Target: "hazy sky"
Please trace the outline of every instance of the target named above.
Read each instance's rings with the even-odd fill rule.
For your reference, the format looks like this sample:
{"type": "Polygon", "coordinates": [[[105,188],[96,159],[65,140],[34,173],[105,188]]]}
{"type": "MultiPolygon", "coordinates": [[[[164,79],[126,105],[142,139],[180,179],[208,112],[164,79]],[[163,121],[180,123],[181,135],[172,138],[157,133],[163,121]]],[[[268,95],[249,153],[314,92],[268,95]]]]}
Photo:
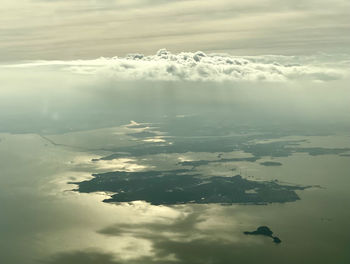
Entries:
{"type": "Polygon", "coordinates": [[[5,61],[28,59],[68,59],[123,55],[134,52],[152,54],[161,48],[166,48],[173,52],[201,50],[205,52],[227,52],[240,55],[273,54],[312,54],[320,52],[333,53],[350,53],[350,21],[349,16],[350,0],[249,0],[242,1],[216,0],[59,0],[2,0],[0,10],[0,60],[5,61]]]}

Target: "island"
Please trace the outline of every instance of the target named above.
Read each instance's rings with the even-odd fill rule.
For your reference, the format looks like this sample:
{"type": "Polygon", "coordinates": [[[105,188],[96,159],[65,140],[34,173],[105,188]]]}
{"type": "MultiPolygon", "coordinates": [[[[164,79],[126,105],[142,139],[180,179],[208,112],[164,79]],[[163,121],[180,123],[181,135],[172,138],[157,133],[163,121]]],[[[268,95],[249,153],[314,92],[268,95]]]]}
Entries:
{"type": "Polygon", "coordinates": [[[282,242],[278,237],[274,236],[273,237],[273,232],[271,231],[269,227],[265,226],[260,226],[254,231],[245,231],[244,234],[249,235],[260,235],[270,237],[272,238],[274,243],[278,244],[282,242]]]}
{"type": "Polygon", "coordinates": [[[229,177],[219,176],[206,177],[189,169],[177,169],[179,170],[156,171],[157,170],[133,172],[118,171],[94,174],[92,179],[80,182],[69,182],[78,186],[78,188],[74,190],[82,193],[101,192],[112,193],[109,199],[105,199],[104,202],[130,202],[138,200],[142,200],[150,203],[154,205],[170,205],[190,203],[205,204],[213,203],[228,204],[238,203],[243,204],[259,204],[292,202],[300,199],[295,190],[303,190],[309,187],[294,185],[282,185],[275,181],[256,181],[247,179],[239,175],[229,177]]]}
{"type": "MultiPolygon", "coordinates": [[[[340,155],[345,156],[349,155],[350,148],[331,148],[311,147],[307,148],[299,146],[306,140],[297,140],[281,141],[265,143],[251,143],[252,138],[242,136],[233,138],[229,137],[215,138],[208,138],[204,141],[200,139],[175,138],[171,138],[171,144],[165,144],[161,142],[146,142],[142,141],[135,145],[129,146],[105,148],[104,150],[114,153],[123,153],[125,157],[137,157],[150,155],[180,153],[195,152],[199,152],[217,153],[217,159],[210,160],[188,161],[179,162],[180,165],[197,167],[214,163],[239,162],[241,161],[254,162],[260,159],[267,157],[275,158],[280,157],[288,157],[296,153],[305,153],[312,156],[325,155],[340,155]],[[242,151],[250,155],[250,157],[244,157],[222,158],[223,154],[232,152],[233,151],[242,151]]],[[[159,135],[151,131],[144,131],[142,132],[130,133],[126,135],[139,139],[152,138],[159,135]]],[[[122,157],[123,155],[110,154],[100,160],[111,160],[122,157]]],[[[261,163],[265,166],[281,166],[276,162],[269,161],[261,163]]]]}
{"type": "Polygon", "coordinates": [[[282,163],[278,162],[271,161],[267,161],[265,162],[261,162],[260,165],[267,166],[282,166],[282,163]]]}

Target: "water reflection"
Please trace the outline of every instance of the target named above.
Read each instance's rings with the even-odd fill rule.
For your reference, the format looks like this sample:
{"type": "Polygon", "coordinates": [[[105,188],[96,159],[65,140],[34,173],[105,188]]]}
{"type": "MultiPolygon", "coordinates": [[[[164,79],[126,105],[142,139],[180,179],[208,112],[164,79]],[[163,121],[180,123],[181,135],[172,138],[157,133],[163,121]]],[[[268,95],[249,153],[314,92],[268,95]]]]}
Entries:
{"type": "Polygon", "coordinates": [[[350,256],[346,246],[350,244],[348,220],[350,209],[348,189],[350,166],[347,148],[350,147],[347,127],[348,95],[343,88],[337,92],[322,85],[308,84],[312,92],[302,93],[304,88],[287,87],[283,94],[274,84],[250,88],[247,83],[232,87],[228,84],[183,84],[153,83],[144,83],[140,92],[140,83],[111,83],[47,71],[48,81],[38,82],[44,73],[21,72],[27,81],[17,80],[17,75],[2,77],[1,81],[7,89],[1,92],[2,97],[0,127],[4,133],[0,134],[0,203],[1,263],[65,263],[112,263],[219,263],[348,263],[350,256]],[[140,201],[128,203],[108,204],[101,202],[110,196],[107,192],[85,194],[72,191],[76,186],[68,183],[92,179],[91,174],[112,171],[176,170],[183,167],[205,176],[231,176],[239,173],[251,180],[277,180],[282,183],[322,186],[297,192],[302,200],[286,204],[222,206],[218,204],[159,206],[140,201]],[[272,244],[269,238],[244,236],[243,231],[253,230],[262,225],[269,226],[283,242],[279,245],[272,244]],[[305,148],[327,148],[334,150],[321,154],[311,155],[305,148]],[[339,108],[328,110],[335,100],[341,97],[339,108]],[[263,166],[263,162],[280,162],[282,166],[263,166]],[[59,85],[62,89],[47,90],[51,82],[59,85]],[[261,147],[259,152],[247,148],[257,144],[261,147]],[[315,103],[312,96],[316,90],[320,101],[315,103]],[[336,121],[324,124],[334,116],[336,121]],[[170,151],[160,152],[158,146],[170,151]],[[285,142],[294,142],[292,148],[285,142]],[[298,153],[295,148],[305,149],[298,153]],[[300,102],[301,108],[295,108],[300,102]],[[183,162],[201,162],[196,164],[183,162]]]}

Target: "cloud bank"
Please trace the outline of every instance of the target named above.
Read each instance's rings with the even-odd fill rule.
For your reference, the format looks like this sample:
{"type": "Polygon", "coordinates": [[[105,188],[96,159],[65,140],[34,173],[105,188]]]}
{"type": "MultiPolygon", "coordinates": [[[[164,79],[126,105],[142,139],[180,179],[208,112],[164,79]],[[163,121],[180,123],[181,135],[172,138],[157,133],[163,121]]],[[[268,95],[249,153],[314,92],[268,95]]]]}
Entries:
{"type": "Polygon", "coordinates": [[[200,51],[194,52],[182,52],[177,54],[173,54],[165,49],[161,49],[154,55],[146,56],[142,54],[130,54],[125,57],[100,58],[93,60],[53,61],[37,61],[29,63],[12,65],[6,67],[51,67],[79,74],[100,75],[110,78],[110,77],[122,80],[179,81],[211,81],[215,82],[234,81],[258,81],[279,82],[296,80],[329,81],[346,78],[349,74],[349,69],[350,60],[344,60],[340,61],[326,56],[314,57],[279,56],[275,55],[259,56],[234,56],[226,54],[206,54],[200,51]]]}
{"type": "Polygon", "coordinates": [[[0,60],[4,62],[23,60],[52,59],[66,60],[95,58],[101,56],[109,57],[117,55],[121,56],[136,51],[147,54],[152,54],[163,46],[175,52],[202,50],[206,52],[226,52],[241,55],[279,54],[286,55],[312,55],[319,52],[330,53],[350,53],[350,21],[349,16],[350,0],[249,0],[242,1],[222,0],[58,0],[2,0],[0,22],[0,60]]]}

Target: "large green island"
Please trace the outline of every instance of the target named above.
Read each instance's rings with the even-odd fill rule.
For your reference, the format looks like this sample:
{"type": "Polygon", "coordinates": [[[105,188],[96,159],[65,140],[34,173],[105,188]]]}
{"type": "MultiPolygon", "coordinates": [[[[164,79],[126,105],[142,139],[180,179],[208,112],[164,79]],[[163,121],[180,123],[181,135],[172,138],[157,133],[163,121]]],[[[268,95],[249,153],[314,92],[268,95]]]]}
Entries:
{"type": "Polygon", "coordinates": [[[215,176],[213,177],[205,177],[190,170],[186,169],[178,169],[180,170],[157,171],[129,172],[119,171],[94,174],[92,179],[80,182],[70,182],[79,186],[75,191],[83,193],[100,192],[113,193],[109,199],[104,200],[104,202],[129,202],[139,200],[146,201],[154,205],[169,205],[189,203],[195,203],[202,204],[213,203],[230,204],[234,203],[251,204],[284,203],[299,200],[299,197],[295,191],[304,189],[308,187],[293,185],[282,185],[275,181],[257,181],[245,179],[239,175],[228,177],[215,176]]]}

